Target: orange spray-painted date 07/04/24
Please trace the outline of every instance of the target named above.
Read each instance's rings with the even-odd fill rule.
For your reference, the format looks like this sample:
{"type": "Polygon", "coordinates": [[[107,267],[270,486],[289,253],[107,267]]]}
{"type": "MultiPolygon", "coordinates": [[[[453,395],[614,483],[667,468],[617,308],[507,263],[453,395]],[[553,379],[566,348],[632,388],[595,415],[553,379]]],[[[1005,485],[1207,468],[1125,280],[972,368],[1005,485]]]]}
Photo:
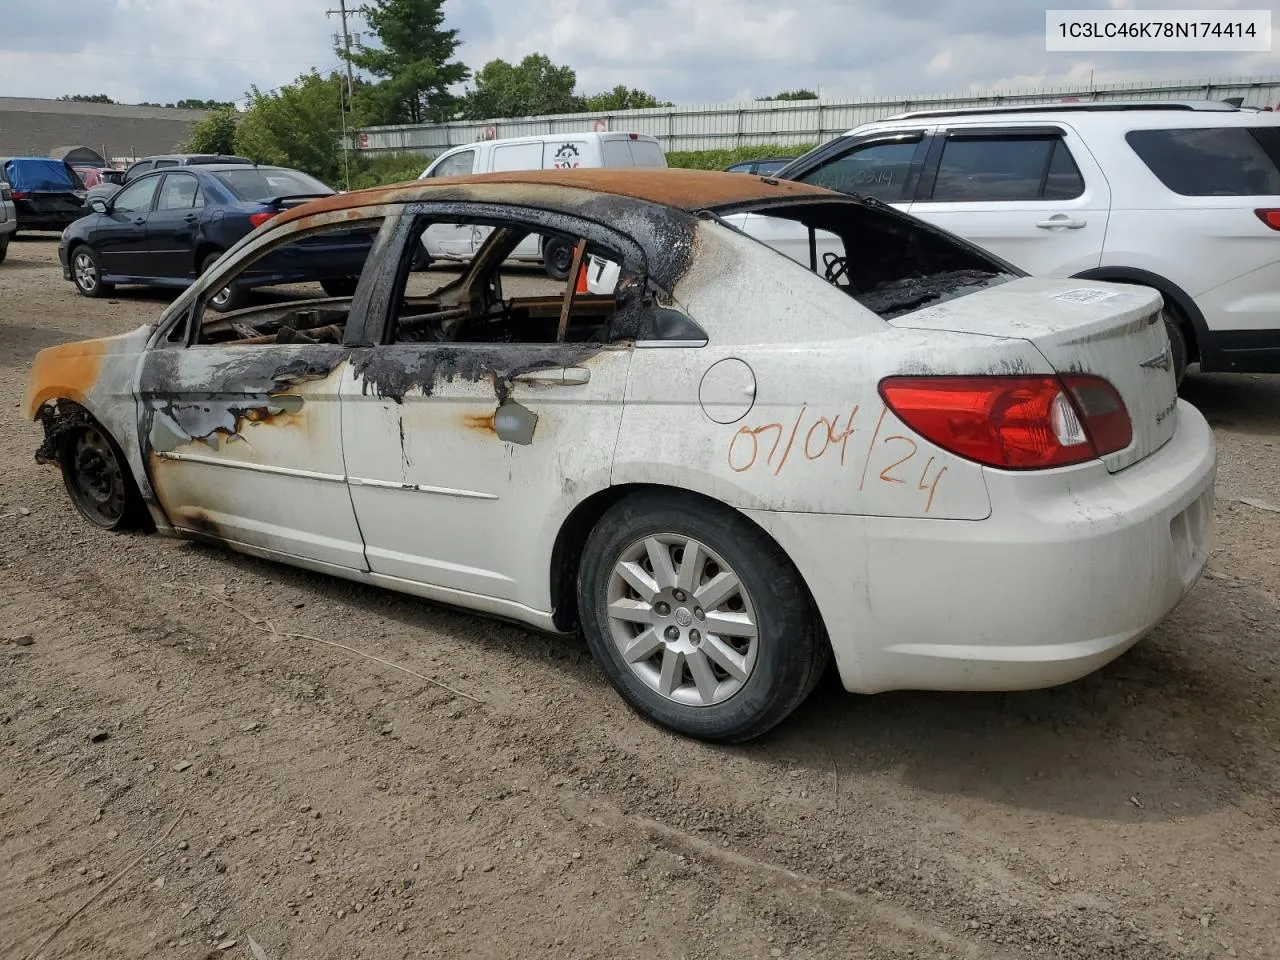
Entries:
{"type": "MultiPolygon", "coordinates": [[[[861,407],[855,405],[849,413],[829,418],[812,414],[807,406],[802,406],[789,430],[782,423],[776,422],[741,427],[733,436],[728,447],[728,464],[735,473],[744,473],[761,468],[779,477],[789,460],[810,461],[838,457],[841,467],[845,466],[850,454],[849,443],[858,431],[855,424],[861,407]]],[[[869,478],[890,484],[912,484],[926,496],[925,514],[931,511],[939,482],[947,470],[946,466],[933,470],[936,457],[929,457],[917,479],[908,464],[917,457],[919,446],[916,440],[902,435],[881,436],[887,409],[882,407],[860,468],[859,491],[864,490],[869,478]],[[877,452],[885,452],[895,458],[876,473],[870,473],[877,452]]]]}

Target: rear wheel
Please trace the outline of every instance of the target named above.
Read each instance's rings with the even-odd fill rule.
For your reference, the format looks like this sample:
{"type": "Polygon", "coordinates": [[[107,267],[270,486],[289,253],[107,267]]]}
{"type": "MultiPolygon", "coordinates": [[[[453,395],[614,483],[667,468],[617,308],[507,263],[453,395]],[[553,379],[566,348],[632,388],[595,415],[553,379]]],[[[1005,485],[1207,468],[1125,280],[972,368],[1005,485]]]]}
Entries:
{"type": "Polygon", "coordinates": [[[321,285],[326,294],[331,297],[348,297],[353,295],[358,284],[358,277],[344,277],[340,278],[330,278],[321,281],[321,285]]]}
{"type": "Polygon", "coordinates": [[[84,296],[92,298],[102,297],[112,290],[112,285],[103,282],[99,258],[91,247],[82,244],[71,251],[70,260],[72,279],[79,293],[84,296]]]}
{"type": "Polygon", "coordinates": [[[6,238],[0,241],[0,262],[2,262],[6,259],[9,243],[9,238],[6,238]]]}
{"type": "Polygon", "coordinates": [[[789,715],[811,692],[829,659],[829,646],[817,626],[809,597],[797,571],[773,541],[746,519],[731,511],[684,495],[655,492],[631,496],[611,508],[588,536],[578,577],[578,598],[584,633],[593,655],[623,698],[646,719],[686,735],[713,741],[738,742],[760,735],[789,715]]]}
{"type": "Polygon", "coordinates": [[[548,275],[555,280],[566,280],[572,268],[574,252],[574,247],[566,241],[555,237],[547,239],[543,246],[543,255],[544,267],[548,275]]]}
{"type": "Polygon", "coordinates": [[[65,486],[73,503],[84,518],[96,526],[109,531],[130,528],[142,525],[145,509],[121,450],[111,437],[96,423],[90,422],[76,426],[65,433],[59,442],[59,461],[65,486]]]}
{"type": "MultiPolygon", "coordinates": [[[[235,310],[243,306],[247,299],[247,291],[236,283],[231,283],[214,294],[208,301],[210,307],[219,312],[225,312],[235,310]]],[[[205,256],[201,265],[201,274],[207,272],[223,255],[223,251],[213,251],[205,256]]]]}

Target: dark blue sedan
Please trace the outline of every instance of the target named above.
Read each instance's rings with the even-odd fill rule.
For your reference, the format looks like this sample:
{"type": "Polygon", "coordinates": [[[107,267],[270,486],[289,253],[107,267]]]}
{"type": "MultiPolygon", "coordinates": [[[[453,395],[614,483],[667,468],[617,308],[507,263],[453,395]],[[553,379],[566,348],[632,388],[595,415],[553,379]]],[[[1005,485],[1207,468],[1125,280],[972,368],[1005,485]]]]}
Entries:
{"type": "MultiPolygon", "coordinates": [[[[188,286],[243,236],[285,209],[335,192],[303,172],[279,167],[220,164],[166,169],[140,176],[107,199],[90,198],[91,213],[71,224],[62,235],[59,252],[64,278],[72,281],[83,296],[106,296],[117,283],[179,288],[188,286]]],[[[260,261],[256,269],[242,276],[210,301],[215,310],[232,310],[242,305],[251,287],[318,281],[329,296],[351,296],[373,240],[370,232],[335,231],[299,241],[260,261]]]]}

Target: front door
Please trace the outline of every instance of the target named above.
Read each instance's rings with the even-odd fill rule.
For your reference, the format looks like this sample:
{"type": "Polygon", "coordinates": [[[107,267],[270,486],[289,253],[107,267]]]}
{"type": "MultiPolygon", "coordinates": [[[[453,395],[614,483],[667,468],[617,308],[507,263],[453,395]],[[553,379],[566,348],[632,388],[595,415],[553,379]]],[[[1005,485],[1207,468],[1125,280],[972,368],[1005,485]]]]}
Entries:
{"type": "MultiPolygon", "coordinates": [[[[236,262],[214,268],[203,302],[194,307],[188,324],[197,327],[193,335],[175,327],[144,359],[138,385],[140,428],[151,483],[170,522],[181,531],[222,540],[250,552],[305,560],[320,568],[365,569],[364,546],[347,489],[343,447],[340,387],[346,376],[351,348],[343,342],[352,310],[360,317],[365,295],[359,288],[353,301],[334,303],[316,286],[223,315],[208,308],[207,299],[266,256],[291,249],[318,234],[303,232],[273,246],[270,239],[237,255],[236,262]]],[[[351,222],[340,222],[326,230],[350,231],[351,222]]]]}
{"type": "Polygon", "coordinates": [[[201,210],[204,204],[199,182],[193,174],[182,172],[172,172],[165,175],[156,197],[153,210],[147,220],[147,243],[151,268],[158,277],[181,279],[195,276],[195,244],[201,210]]]}
{"type": "Polygon", "coordinates": [[[1106,179],[1079,138],[1065,125],[1053,128],[1012,126],[995,131],[960,125],[939,134],[915,202],[909,208],[911,214],[973,242],[1036,276],[1068,276],[1099,266],[1109,217],[1110,193],[1106,179]]]}
{"type": "Polygon", "coordinates": [[[607,343],[606,327],[615,310],[614,288],[605,295],[575,294],[571,285],[516,269],[505,259],[528,231],[510,229],[500,225],[462,278],[443,290],[430,289],[440,278],[412,273],[392,292],[383,345],[356,351],[342,384],[343,435],[351,497],[364,539],[369,570],[376,574],[549,613],[548,566],[554,533],[585,491],[607,486],[620,424],[632,347],[607,343]]]}
{"type": "Polygon", "coordinates": [[[98,255],[103,273],[119,276],[144,277],[153,275],[148,261],[146,227],[159,177],[152,176],[137,180],[117,192],[111,200],[108,212],[99,216],[95,224],[90,244],[98,255]]]}

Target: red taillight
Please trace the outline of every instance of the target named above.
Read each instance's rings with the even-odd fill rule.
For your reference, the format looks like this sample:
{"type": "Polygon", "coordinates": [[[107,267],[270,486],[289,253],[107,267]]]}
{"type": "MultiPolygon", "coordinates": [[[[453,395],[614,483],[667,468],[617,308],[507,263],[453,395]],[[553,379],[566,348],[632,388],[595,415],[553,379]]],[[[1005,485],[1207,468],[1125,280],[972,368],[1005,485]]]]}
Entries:
{"type": "Polygon", "coordinates": [[[23,191],[13,191],[11,195],[13,200],[24,200],[28,198],[28,193],[23,191]]]}
{"type": "Polygon", "coordinates": [[[880,382],[880,392],[888,407],[910,428],[945,450],[986,465],[1019,470],[1051,468],[1083,462],[1127,447],[1132,439],[1132,425],[1123,401],[1111,384],[1096,376],[1073,374],[1063,376],[999,377],[893,377],[880,382]]]}
{"type": "Polygon", "coordinates": [[[1254,210],[1256,214],[1262,222],[1272,229],[1280,232],[1280,209],[1268,208],[1254,210]]]}
{"type": "Polygon", "coordinates": [[[276,215],[276,212],[261,212],[250,214],[248,218],[252,227],[256,228],[276,215]]]}

